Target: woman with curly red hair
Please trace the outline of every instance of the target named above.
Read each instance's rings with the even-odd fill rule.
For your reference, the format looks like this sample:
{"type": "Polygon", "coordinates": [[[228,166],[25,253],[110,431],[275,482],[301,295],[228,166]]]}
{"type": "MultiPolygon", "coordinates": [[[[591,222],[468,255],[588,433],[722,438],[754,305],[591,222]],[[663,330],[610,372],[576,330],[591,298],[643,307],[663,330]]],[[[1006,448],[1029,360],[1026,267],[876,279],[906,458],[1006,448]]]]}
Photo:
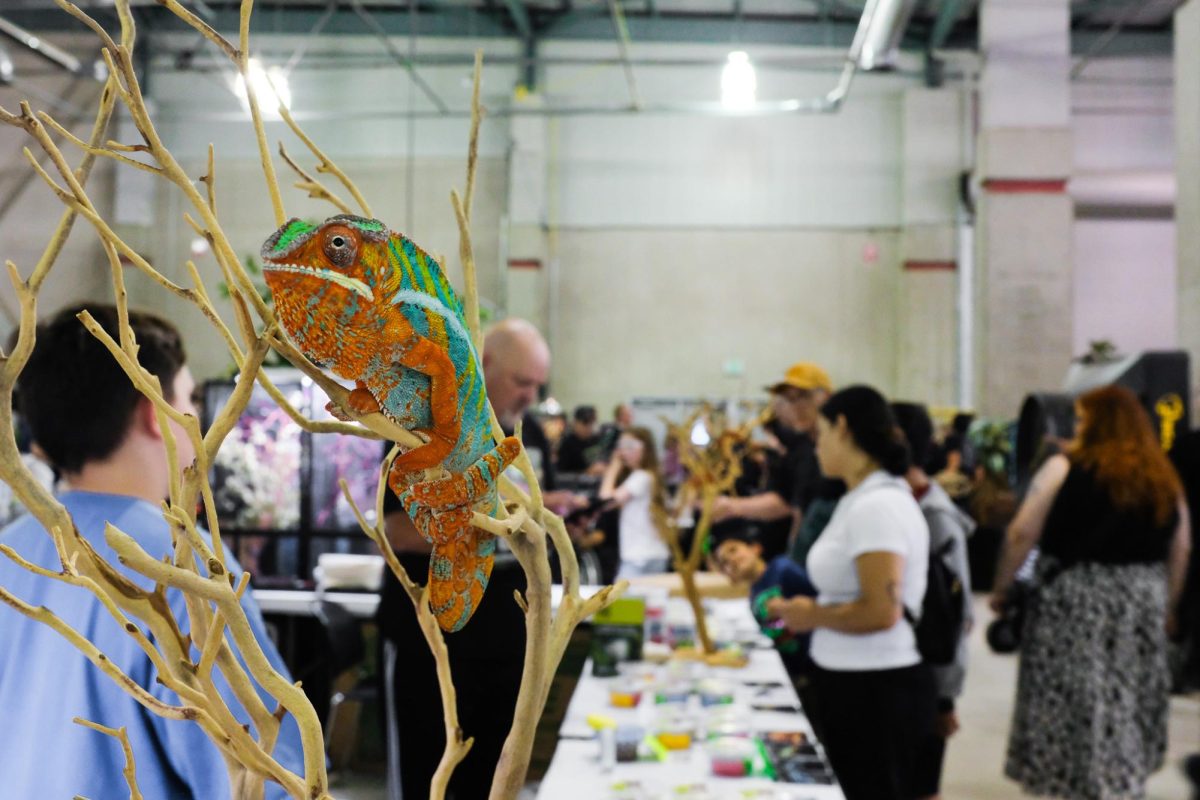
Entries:
{"type": "Polygon", "coordinates": [[[998,612],[1016,573],[1035,544],[1041,548],[1037,566],[1040,587],[1024,628],[1016,701],[1005,773],[1033,794],[1086,799],[1143,798],[1146,778],[1161,766],[1166,748],[1169,685],[1166,640],[1182,592],[1190,544],[1190,528],[1179,479],[1156,439],[1147,414],[1130,390],[1110,385],[1084,394],[1076,401],[1077,433],[1066,454],[1054,456],[1039,470],[1009,530],[991,603],[998,612]]]}

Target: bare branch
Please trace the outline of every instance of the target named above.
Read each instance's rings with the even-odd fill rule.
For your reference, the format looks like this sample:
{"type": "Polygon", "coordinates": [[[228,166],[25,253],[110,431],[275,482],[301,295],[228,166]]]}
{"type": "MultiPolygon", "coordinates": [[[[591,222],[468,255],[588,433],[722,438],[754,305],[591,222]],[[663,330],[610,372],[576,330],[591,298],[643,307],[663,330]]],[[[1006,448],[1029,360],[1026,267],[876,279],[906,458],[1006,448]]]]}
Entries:
{"type": "Polygon", "coordinates": [[[352,195],[366,217],[373,217],[371,210],[365,199],[355,185],[346,175],[307,135],[296,123],[287,109],[281,106],[279,112],[282,118],[296,135],[319,161],[317,172],[334,175],[352,195]]]}
{"type": "Polygon", "coordinates": [[[295,184],[296,188],[306,192],[310,198],[324,200],[332,204],[343,213],[352,214],[350,207],[340,198],[333,193],[318,180],[309,174],[292,159],[287,152],[282,142],[278,145],[280,154],[284,160],[299,176],[301,180],[295,184]]]}
{"type": "Polygon", "coordinates": [[[75,716],[73,722],[96,731],[117,739],[121,745],[125,760],[125,767],[123,771],[130,793],[130,800],[142,800],[142,795],[138,787],[136,776],[136,768],[134,754],[127,735],[125,727],[113,728],[101,725],[75,716]]]}

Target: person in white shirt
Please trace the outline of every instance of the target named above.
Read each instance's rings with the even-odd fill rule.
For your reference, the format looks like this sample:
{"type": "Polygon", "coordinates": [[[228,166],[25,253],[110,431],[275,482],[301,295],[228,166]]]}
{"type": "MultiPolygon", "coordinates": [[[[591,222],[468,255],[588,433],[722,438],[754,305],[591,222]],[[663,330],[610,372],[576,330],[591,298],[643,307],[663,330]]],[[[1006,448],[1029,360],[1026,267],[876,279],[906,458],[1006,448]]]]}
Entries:
{"type": "Polygon", "coordinates": [[[634,427],[621,434],[614,454],[604,475],[600,489],[600,499],[613,501],[620,509],[618,532],[620,560],[617,580],[669,571],[670,551],[663,537],[658,521],[664,515],[663,483],[652,433],[644,428],[634,427]]]}
{"type": "Polygon", "coordinates": [[[914,772],[918,746],[935,730],[936,695],[932,673],[918,651],[914,629],[903,613],[919,614],[925,592],[930,531],[904,477],[909,464],[908,451],[887,401],[873,387],[853,386],[834,393],[822,407],[818,421],[817,454],[823,474],[844,480],[848,488],[823,533],[808,553],[807,570],[820,595],[777,600],[769,607],[792,631],[813,631],[810,654],[817,667],[813,680],[817,721],[825,749],[847,800],[912,800],[918,796],[914,772]]]}

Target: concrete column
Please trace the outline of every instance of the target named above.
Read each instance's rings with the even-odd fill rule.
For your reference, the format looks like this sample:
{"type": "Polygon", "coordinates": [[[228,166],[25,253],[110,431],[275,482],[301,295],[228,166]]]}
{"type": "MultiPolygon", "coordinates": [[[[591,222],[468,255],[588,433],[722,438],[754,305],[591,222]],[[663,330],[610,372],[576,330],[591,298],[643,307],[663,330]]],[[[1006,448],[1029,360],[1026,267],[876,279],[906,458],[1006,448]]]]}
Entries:
{"type": "Polygon", "coordinates": [[[941,406],[956,405],[957,347],[957,278],[956,221],[959,176],[963,168],[962,98],[959,89],[920,89],[907,90],[904,95],[903,127],[902,274],[899,281],[897,397],[941,406]]]}
{"type": "Polygon", "coordinates": [[[1070,45],[1069,0],[983,0],[980,15],[980,47],[984,66],[980,79],[980,124],[976,169],[982,185],[977,207],[976,266],[976,363],[978,411],[989,417],[1014,418],[1025,393],[1059,387],[1072,356],[1072,282],[1073,204],[1065,190],[1073,159],[1070,123],[1070,45]]]}
{"type": "Polygon", "coordinates": [[[1200,408],[1200,0],[1189,0],[1176,11],[1174,22],[1175,71],[1174,78],[1174,91],[1177,191],[1175,210],[1177,251],[1178,311],[1179,345],[1191,354],[1191,366],[1193,410],[1200,408]]]}
{"type": "MultiPolygon", "coordinates": [[[[505,269],[504,294],[500,301],[508,315],[527,318],[549,337],[546,222],[547,218],[547,118],[539,115],[511,116],[510,127],[508,225],[505,269]]],[[[515,102],[520,105],[537,107],[541,104],[541,96],[521,93],[515,102]]]]}

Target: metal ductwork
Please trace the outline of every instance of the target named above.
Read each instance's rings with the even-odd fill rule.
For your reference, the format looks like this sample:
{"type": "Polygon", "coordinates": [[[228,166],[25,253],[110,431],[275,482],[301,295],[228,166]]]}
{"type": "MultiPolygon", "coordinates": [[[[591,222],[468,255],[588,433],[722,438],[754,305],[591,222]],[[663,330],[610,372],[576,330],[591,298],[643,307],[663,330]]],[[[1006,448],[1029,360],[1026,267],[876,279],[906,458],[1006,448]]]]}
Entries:
{"type": "MultiPolygon", "coordinates": [[[[16,24],[0,16],[0,33],[37,54],[44,59],[73,73],[80,73],[83,67],[82,63],[79,59],[62,49],[16,24]]],[[[11,69],[11,59],[9,63],[11,69]]]]}

